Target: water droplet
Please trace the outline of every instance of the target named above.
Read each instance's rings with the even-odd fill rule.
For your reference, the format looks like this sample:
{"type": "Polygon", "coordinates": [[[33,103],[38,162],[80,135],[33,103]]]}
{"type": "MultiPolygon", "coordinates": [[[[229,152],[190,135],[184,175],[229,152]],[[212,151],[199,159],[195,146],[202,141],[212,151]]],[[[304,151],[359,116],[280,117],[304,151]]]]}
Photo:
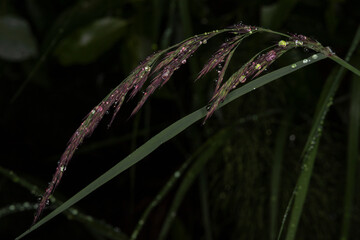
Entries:
{"type": "Polygon", "coordinates": [[[203,44],[207,44],[207,40],[205,40],[207,39],[203,40],[203,44]]]}
{"type": "Polygon", "coordinates": [[[293,142],[294,140],[295,142],[296,136],[297,135],[292,134],[289,136],[289,140],[293,142]]]}
{"type": "Polygon", "coordinates": [[[93,109],[91,112],[91,114],[95,114],[96,111],[93,109]]]}
{"type": "Polygon", "coordinates": [[[312,58],[315,59],[313,60],[318,59],[318,55],[317,54],[313,54],[315,55],[312,55],[312,58]]]}
{"type": "Polygon", "coordinates": [[[297,67],[297,64],[293,64],[292,63],[291,68],[293,68],[293,69],[297,67]]]}
{"type": "Polygon", "coordinates": [[[144,69],[147,73],[148,72],[151,70],[151,67],[147,66],[146,65],[144,69]]]}
{"type": "Polygon", "coordinates": [[[78,210],[76,209],[70,209],[70,211],[73,215],[77,215],[78,214],[78,210]]]}
{"type": "Polygon", "coordinates": [[[211,110],[212,106],[212,104],[208,104],[206,107],[206,110],[209,111],[211,110]]]}
{"type": "Polygon", "coordinates": [[[278,42],[278,46],[283,47],[287,46],[287,42],[283,40],[282,40],[278,42]]]}
{"type": "Polygon", "coordinates": [[[261,64],[256,64],[255,69],[257,70],[261,69],[262,65],[261,67],[261,64]]]}
{"type": "Polygon", "coordinates": [[[302,46],[303,44],[303,42],[298,40],[295,40],[295,45],[298,46],[298,45],[302,46]]]}
{"type": "Polygon", "coordinates": [[[199,41],[199,44],[202,45],[204,43],[201,41],[199,41]]]}
{"type": "Polygon", "coordinates": [[[15,205],[10,205],[9,208],[10,211],[14,211],[15,209],[15,205]]]}
{"type": "Polygon", "coordinates": [[[304,59],[302,62],[305,64],[309,62],[309,60],[308,59],[304,59]]]}
{"type": "Polygon", "coordinates": [[[179,178],[181,174],[179,171],[176,171],[174,174],[175,179],[176,178],[179,178]]]}
{"type": "Polygon", "coordinates": [[[38,202],[41,202],[42,200],[42,196],[39,196],[37,199],[38,202]]]}
{"type": "Polygon", "coordinates": [[[187,60],[185,59],[184,58],[181,62],[182,64],[186,64],[187,60]]]}
{"type": "Polygon", "coordinates": [[[66,171],[66,166],[61,166],[60,169],[61,173],[62,172],[66,171]]]}
{"type": "Polygon", "coordinates": [[[51,204],[50,199],[47,199],[45,204],[47,205],[45,206],[49,206],[51,204]]]}

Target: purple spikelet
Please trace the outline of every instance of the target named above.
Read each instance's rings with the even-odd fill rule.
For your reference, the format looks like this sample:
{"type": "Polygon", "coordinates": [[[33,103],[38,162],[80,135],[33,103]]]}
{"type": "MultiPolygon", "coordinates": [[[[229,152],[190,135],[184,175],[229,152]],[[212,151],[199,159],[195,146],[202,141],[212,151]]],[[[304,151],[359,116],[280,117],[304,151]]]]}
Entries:
{"type": "Polygon", "coordinates": [[[156,89],[166,84],[177,69],[178,70],[184,63],[185,65],[187,61],[201,45],[206,44],[209,39],[217,34],[216,32],[211,32],[199,36],[195,36],[189,39],[178,46],[175,50],[171,51],[165,55],[161,62],[155,67],[154,72],[157,72],[156,76],[153,79],[150,84],[146,89],[142,98],[134,109],[131,115],[134,115],[143,105],[149,97],[149,96],[153,94],[156,89]]]}
{"type": "Polygon", "coordinates": [[[102,102],[92,109],[82,122],[80,126],[69,140],[67,147],[60,159],[54,175],[45,192],[42,197],[34,217],[33,224],[37,222],[42,212],[46,206],[50,196],[58,185],[74,153],[86,137],[90,136],[106,113],[110,110],[111,107],[115,106],[115,109],[109,125],[110,126],[123,103],[126,95],[132,88],[131,96],[135,95],[146,80],[148,78],[152,64],[161,56],[162,52],[158,52],[150,56],[142,63],[119,85],[104,98],[102,102]]]}
{"type": "Polygon", "coordinates": [[[106,113],[110,111],[111,107],[115,107],[112,118],[108,126],[110,127],[116,115],[120,109],[125,99],[126,95],[130,92],[129,97],[131,99],[138,93],[151,74],[156,74],[137,106],[132,113],[132,115],[140,109],[150,95],[158,88],[164,85],[171,77],[175,70],[179,69],[196,50],[209,39],[219,33],[215,32],[207,33],[189,39],[185,41],[174,50],[167,53],[157,66],[155,63],[166,51],[166,50],[155,53],[149,57],[137,67],[133,71],[127,78],[104,98],[102,102],[92,109],[90,113],[85,118],[80,126],[73,135],[69,141],[66,149],[60,159],[54,175],[41,199],[33,221],[33,225],[37,222],[47,203],[50,196],[54,191],[58,185],[66,169],[66,168],[74,153],[86,137],[90,136],[106,113]]]}
{"type": "Polygon", "coordinates": [[[260,74],[268,67],[278,58],[287,51],[295,47],[294,44],[290,44],[284,41],[280,41],[278,46],[269,51],[264,54],[258,54],[244,65],[236,72],[219,88],[217,88],[209,103],[208,108],[208,112],[204,120],[204,124],[208,118],[214,113],[220,103],[222,103],[230,91],[234,89],[241,83],[245,83],[247,79],[252,79],[260,74]]]}

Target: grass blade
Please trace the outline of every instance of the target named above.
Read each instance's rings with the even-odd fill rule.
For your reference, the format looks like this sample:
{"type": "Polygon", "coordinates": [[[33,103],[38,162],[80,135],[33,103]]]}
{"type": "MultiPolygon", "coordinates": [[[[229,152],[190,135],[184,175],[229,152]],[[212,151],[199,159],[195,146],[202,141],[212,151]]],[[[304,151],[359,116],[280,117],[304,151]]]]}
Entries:
{"type": "MultiPolygon", "coordinates": [[[[205,116],[207,113],[206,107],[204,107],[188,115],[177,121],[156,135],[102,175],[80,191],[52,212],[46,216],[18,237],[15,239],[20,239],[50,220],[76,203],[94,191],[98,188],[141,160],[152,152],[164,143],[171,139],[190,126],[205,116]]],[[[316,59],[312,57],[297,62],[269,73],[250,82],[242,87],[231,92],[222,104],[219,105],[220,108],[233,101],[241,96],[295,71],[326,58],[325,54],[318,54],[316,59]]]]}
{"type": "Polygon", "coordinates": [[[208,162],[218,150],[226,141],[225,140],[232,134],[231,128],[227,128],[222,130],[213,137],[206,142],[207,147],[205,149],[198,158],[189,169],[184,177],[182,182],[177,191],[171,206],[169,210],[161,230],[158,239],[161,240],[166,239],[168,233],[170,229],[172,223],[176,215],[178,209],[184,197],[193,183],[204,168],[208,162]]]}
{"type": "MultiPolygon", "coordinates": [[[[333,78],[334,74],[330,74],[330,76],[326,82],[320,97],[315,113],[314,121],[302,155],[302,169],[295,188],[294,195],[294,203],[292,208],[291,215],[286,237],[286,240],[293,240],[295,237],[304,204],[306,198],[313,167],[317,153],[320,138],[322,133],[323,123],[329,109],[332,104],[333,98],[337,90],[341,80],[346,72],[345,68],[341,68],[333,78]]],[[[346,60],[348,61],[354,51],[352,51],[358,44],[360,40],[360,27],[359,27],[349,51],[347,55],[346,60]]]]}
{"type": "Polygon", "coordinates": [[[275,240],[277,231],[278,230],[277,223],[279,204],[279,194],[281,179],[282,164],[284,156],[286,144],[287,143],[288,131],[289,124],[293,114],[292,111],[285,113],[282,122],[281,120],[282,125],[280,125],[278,133],[275,142],[274,158],[273,158],[271,178],[271,182],[270,209],[270,240],[275,240]]]}
{"type": "Polygon", "coordinates": [[[340,240],[347,240],[348,238],[350,228],[351,216],[353,205],[355,185],[356,183],[357,177],[356,173],[357,169],[357,163],[359,156],[359,140],[360,118],[360,82],[355,75],[351,85],[351,94],[349,119],[348,140],[348,145],[346,183],[344,199],[344,212],[342,226],[341,236],[340,240]]]}

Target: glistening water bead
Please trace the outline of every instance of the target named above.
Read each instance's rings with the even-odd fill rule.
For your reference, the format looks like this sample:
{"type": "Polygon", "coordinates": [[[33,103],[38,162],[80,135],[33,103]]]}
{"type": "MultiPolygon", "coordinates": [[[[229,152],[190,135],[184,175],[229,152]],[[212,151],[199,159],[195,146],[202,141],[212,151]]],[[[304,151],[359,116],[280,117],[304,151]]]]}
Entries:
{"type": "Polygon", "coordinates": [[[291,68],[293,68],[293,69],[297,67],[297,64],[293,64],[292,63],[291,68]]]}
{"type": "Polygon", "coordinates": [[[287,42],[283,40],[282,40],[278,42],[278,46],[283,47],[287,46],[287,42]]]}

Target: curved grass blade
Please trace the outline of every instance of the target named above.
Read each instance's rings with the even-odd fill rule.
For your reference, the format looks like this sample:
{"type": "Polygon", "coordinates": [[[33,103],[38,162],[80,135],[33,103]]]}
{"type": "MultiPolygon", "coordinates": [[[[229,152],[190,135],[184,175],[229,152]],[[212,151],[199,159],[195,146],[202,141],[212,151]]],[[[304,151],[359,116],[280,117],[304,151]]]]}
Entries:
{"type": "MultiPolygon", "coordinates": [[[[287,228],[286,240],[294,240],[304,204],[306,198],[313,167],[317,153],[317,150],[322,133],[323,124],[329,108],[332,104],[333,98],[339,86],[341,80],[345,74],[345,68],[340,68],[336,75],[331,73],[330,76],[327,80],[320,97],[315,113],[314,121],[312,127],[302,154],[302,169],[295,188],[294,195],[294,202],[291,213],[288,229],[287,228]]],[[[349,51],[346,57],[346,61],[349,61],[350,57],[360,40],[360,27],[359,27],[349,51]]]]}
{"type": "MultiPolygon", "coordinates": [[[[18,237],[15,239],[20,239],[36,229],[73,205],[110,180],[141,160],[167,141],[171,139],[190,126],[205,116],[207,113],[206,107],[204,107],[188,115],[177,121],[153,137],[105,173],[95,180],[72,197],[48,215],[46,216],[18,237]]],[[[323,59],[327,57],[323,54],[317,54],[316,60],[312,57],[297,62],[262,76],[250,82],[242,87],[231,92],[222,104],[219,105],[220,108],[233,101],[241,96],[284,76],[323,59]]]]}

